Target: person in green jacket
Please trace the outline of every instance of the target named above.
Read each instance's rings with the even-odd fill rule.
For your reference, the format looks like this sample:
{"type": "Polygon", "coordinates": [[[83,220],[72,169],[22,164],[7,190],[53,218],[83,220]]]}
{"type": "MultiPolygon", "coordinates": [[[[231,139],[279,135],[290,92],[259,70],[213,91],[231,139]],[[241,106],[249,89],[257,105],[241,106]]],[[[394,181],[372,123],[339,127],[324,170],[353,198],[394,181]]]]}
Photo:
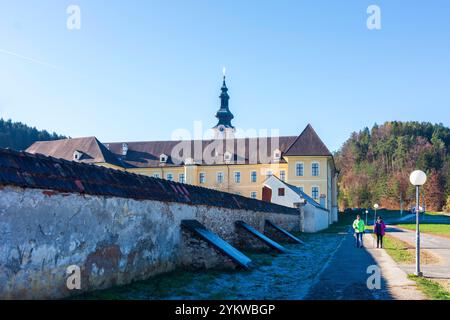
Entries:
{"type": "Polygon", "coordinates": [[[360,215],[357,215],[356,220],[354,220],[353,224],[353,228],[355,233],[356,241],[356,247],[359,248],[363,248],[363,235],[365,230],[365,226],[364,222],[361,218],[360,215]]]}

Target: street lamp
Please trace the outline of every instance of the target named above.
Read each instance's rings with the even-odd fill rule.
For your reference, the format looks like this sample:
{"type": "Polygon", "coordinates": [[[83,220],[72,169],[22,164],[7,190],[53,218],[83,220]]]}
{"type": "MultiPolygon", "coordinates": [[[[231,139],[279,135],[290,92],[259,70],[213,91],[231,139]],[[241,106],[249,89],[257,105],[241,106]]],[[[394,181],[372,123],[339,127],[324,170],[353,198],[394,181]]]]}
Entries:
{"type": "Polygon", "coordinates": [[[417,171],[412,172],[410,176],[410,183],[416,187],[416,270],[415,275],[419,277],[423,275],[420,269],[420,234],[419,221],[419,217],[420,205],[419,207],[420,196],[419,192],[420,186],[424,185],[427,180],[427,176],[424,172],[420,170],[415,170],[417,171]]]}
{"type": "Polygon", "coordinates": [[[373,207],[374,207],[374,226],[376,222],[376,212],[379,207],[379,206],[376,202],[373,207]]]}
{"type": "Polygon", "coordinates": [[[369,212],[366,208],[365,212],[366,216],[366,226],[368,223],[368,214],[369,212]]]}

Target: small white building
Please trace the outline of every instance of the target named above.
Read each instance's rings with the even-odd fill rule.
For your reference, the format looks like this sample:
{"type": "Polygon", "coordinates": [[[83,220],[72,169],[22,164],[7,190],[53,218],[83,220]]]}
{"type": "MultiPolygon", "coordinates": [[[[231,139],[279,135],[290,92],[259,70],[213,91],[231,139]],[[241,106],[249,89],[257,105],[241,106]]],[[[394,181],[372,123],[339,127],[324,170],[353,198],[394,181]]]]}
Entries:
{"type": "Polygon", "coordinates": [[[312,233],[320,231],[328,228],[330,224],[337,221],[337,214],[335,218],[330,210],[326,210],[325,205],[317,202],[297,187],[289,184],[272,175],[263,182],[263,200],[269,202],[278,204],[289,207],[296,207],[301,209],[301,228],[303,232],[312,233]]]}

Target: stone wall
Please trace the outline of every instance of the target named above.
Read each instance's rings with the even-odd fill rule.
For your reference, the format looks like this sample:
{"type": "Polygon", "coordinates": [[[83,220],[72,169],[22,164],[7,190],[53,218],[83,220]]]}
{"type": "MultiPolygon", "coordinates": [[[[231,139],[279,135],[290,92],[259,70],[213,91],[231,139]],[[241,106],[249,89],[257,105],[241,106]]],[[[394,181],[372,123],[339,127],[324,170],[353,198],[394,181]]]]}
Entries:
{"type": "Polygon", "coordinates": [[[263,233],[265,219],[269,219],[289,231],[299,230],[299,216],[294,214],[282,214],[178,203],[73,193],[64,193],[39,189],[26,189],[8,186],[0,188],[0,299],[32,299],[61,298],[81,292],[106,288],[148,278],[156,274],[170,271],[180,266],[204,267],[208,268],[227,263],[226,259],[197,239],[192,239],[180,229],[181,219],[197,219],[208,228],[233,244],[239,244],[240,240],[234,224],[235,220],[243,220],[263,233]],[[67,275],[66,270],[71,264],[81,267],[81,291],[69,291],[66,286],[67,275]]]}

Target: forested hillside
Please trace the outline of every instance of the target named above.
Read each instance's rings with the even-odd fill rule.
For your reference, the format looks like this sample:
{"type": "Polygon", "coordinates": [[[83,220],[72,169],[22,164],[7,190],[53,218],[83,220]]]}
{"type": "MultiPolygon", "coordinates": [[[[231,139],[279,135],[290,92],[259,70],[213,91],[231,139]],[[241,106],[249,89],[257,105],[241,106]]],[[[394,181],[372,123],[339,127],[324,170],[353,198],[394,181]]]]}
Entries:
{"type": "Polygon", "coordinates": [[[440,124],[409,122],[387,122],[381,126],[375,125],[372,129],[366,128],[358,133],[353,133],[336,155],[336,162],[340,171],[340,195],[339,202],[341,208],[354,207],[368,207],[377,202],[383,207],[391,209],[399,209],[401,196],[406,207],[414,203],[414,190],[409,181],[409,174],[416,169],[420,169],[426,172],[429,178],[423,189],[427,210],[441,210],[449,199],[448,209],[450,209],[450,142],[450,129],[440,124]]]}
{"type": "Polygon", "coordinates": [[[50,133],[44,130],[38,130],[34,127],[30,127],[22,123],[18,122],[13,122],[10,120],[6,121],[0,118],[0,148],[9,148],[17,150],[24,150],[36,141],[41,141],[61,139],[66,138],[65,136],[61,136],[54,133],[50,133]]]}

